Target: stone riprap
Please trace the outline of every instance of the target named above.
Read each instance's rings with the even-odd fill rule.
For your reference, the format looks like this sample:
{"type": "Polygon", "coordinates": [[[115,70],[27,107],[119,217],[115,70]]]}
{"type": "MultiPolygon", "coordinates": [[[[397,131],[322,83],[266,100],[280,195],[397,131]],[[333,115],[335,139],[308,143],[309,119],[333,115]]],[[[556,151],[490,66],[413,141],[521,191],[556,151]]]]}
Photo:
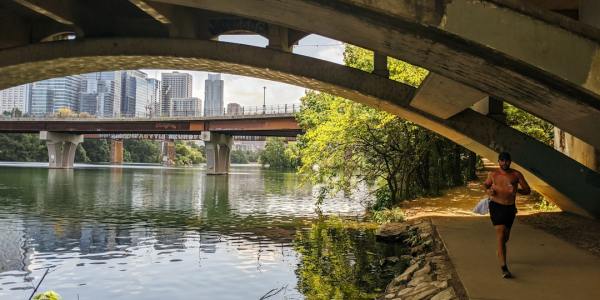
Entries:
{"type": "Polygon", "coordinates": [[[424,219],[405,223],[391,223],[383,224],[376,233],[378,239],[393,242],[402,242],[409,248],[410,255],[404,255],[399,258],[409,265],[403,272],[395,277],[388,285],[381,299],[392,300],[445,300],[460,299],[454,287],[461,284],[455,274],[445,249],[432,224],[430,219],[424,219]]]}

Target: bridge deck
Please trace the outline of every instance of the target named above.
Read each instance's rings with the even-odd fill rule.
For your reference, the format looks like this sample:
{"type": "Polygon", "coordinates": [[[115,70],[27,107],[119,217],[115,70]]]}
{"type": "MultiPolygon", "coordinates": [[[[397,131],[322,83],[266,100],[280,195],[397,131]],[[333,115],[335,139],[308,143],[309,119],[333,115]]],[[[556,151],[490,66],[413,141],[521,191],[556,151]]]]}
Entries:
{"type": "Polygon", "coordinates": [[[302,132],[293,114],[267,115],[199,117],[141,118],[49,118],[24,118],[0,119],[0,132],[9,133],[36,133],[42,131],[48,131],[79,134],[102,133],[169,133],[173,134],[192,133],[198,133],[205,131],[224,133],[236,136],[296,136],[302,132]]]}

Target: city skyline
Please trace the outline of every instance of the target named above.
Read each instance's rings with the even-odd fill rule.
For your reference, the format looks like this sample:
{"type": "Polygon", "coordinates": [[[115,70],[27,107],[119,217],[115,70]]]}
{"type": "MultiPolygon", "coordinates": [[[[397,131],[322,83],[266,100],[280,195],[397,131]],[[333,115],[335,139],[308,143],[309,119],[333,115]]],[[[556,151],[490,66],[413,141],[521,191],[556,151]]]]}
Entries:
{"type": "MultiPolygon", "coordinates": [[[[292,104],[300,102],[300,98],[304,95],[306,88],[279,82],[225,73],[221,73],[221,78],[224,82],[225,87],[223,97],[225,106],[229,103],[237,103],[243,106],[262,106],[263,102],[263,87],[266,87],[266,105],[279,104],[292,104]]],[[[293,47],[293,53],[316,58],[332,62],[339,64],[343,64],[343,60],[344,44],[338,41],[314,34],[312,34],[299,41],[299,44],[293,47]]],[[[193,78],[193,85],[192,96],[204,100],[204,93],[205,89],[204,82],[210,72],[206,71],[174,70],[175,69],[140,69],[148,74],[149,78],[153,78],[160,79],[160,73],[176,71],[190,73],[193,78]]],[[[219,41],[226,42],[244,44],[259,47],[266,47],[268,40],[262,36],[256,35],[223,35],[219,37],[219,41]]]]}
{"type": "MultiPolygon", "coordinates": [[[[225,107],[230,103],[237,103],[242,106],[262,106],[264,96],[267,105],[299,103],[305,92],[305,88],[278,82],[243,76],[234,75],[226,73],[219,73],[224,84],[221,107],[225,107]]],[[[104,79],[95,82],[96,86],[92,88],[87,86],[87,81],[82,84],[80,95],[72,104],[65,103],[68,108],[75,111],[81,111],[100,116],[118,115],[122,112],[132,114],[167,115],[170,110],[170,105],[161,99],[161,107],[150,107],[158,105],[156,100],[163,97],[159,94],[158,98],[145,100],[143,105],[135,107],[128,107],[127,98],[119,99],[119,95],[111,101],[108,97],[116,92],[121,88],[121,83],[110,87],[104,79]],[[88,100],[95,103],[81,103],[82,100],[88,100]],[[109,106],[114,102],[116,109],[109,106]],[[103,92],[95,91],[99,88],[103,89],[103,92]],[[88,88],[92,89],[90,94],[88,88]],[[118,109],[118,113],[113,112],[118,109]]],[[[138,70],[121,70],[93,73],[91,74],[110,73],[123,73],[135,71],[135,74],[145,74],[147,81],[148,89],[157,89],[159,80],[162,83],[162,74],[177,72],[190,75],[191,94],[181,95],[171,95],[178,98],[198,98],[202,104],[205,100],[205,80],[210,72],[181,70],[145,69],[138,70]]],[[[313,34],[303,39],[294,47],[293,52],[300,55],[304,55],[334,62],[339,64],[343,63],[343,44],[337,41],[313,34]]],[[[39,113],[47,113],[57,109],[62,102],[56,103],[49,103],[46,96],[32,88],[29,105],[19,108],[18,101],[8,99],[0,103],[4,111],[10,111],[14,105],[23,112],[39,113]]],[[[225,35],[218,38],[223,42],[246,44],[259,47],[266,47],[267,39],[257,35],[225,35]]],[[[84,74],[62,77],[64,78],[84,76],[84,74]]],[[[30,88],[39,85],[41,81],[30,85],[30,88]]],[[[148,91],[151,99],[154,91],[148,91]]],[[[58,81],[57,77],[49,81],[58,81]]],[[[12,93],[4,92],[3,94],[7,95],[12,93]]]]}

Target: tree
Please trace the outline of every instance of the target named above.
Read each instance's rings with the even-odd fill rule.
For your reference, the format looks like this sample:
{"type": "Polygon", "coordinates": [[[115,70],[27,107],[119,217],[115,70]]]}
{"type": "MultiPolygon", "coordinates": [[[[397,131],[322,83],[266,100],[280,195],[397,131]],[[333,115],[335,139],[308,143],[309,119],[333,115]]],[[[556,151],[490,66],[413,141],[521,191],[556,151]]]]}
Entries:
{"type": "Polygon", "coordinates": [[[297,160],[292,159],[291,152],[286,150],[289,148],[286,146],[284,138],[277,138],[269,137],[266,142],[265,149],[260,153],[259,158],[260,163],[264,166],[268,164],[270,168],[279,169],[293,169],[297,167],[297,160]]]}
{"type": "Polygon", "coordinates": [[[81,145],[86,152],[89,162],[110,162],[110,142],[105,139],[89,139],[84,141],[81,145]]]}
{"type": "Polygon", "coordinates": [[[62,107],[58,109],[57,110],[54,114],[54,115],[59,118],[63,118],[74,117],[78,115],[75,113],[70,109],[66,107],[62,107]]]}
{"type": "Polygon", "coordinates": [[[230,160],[231,158],[231,163],[244,164],[250,163],[249,162],[247,154],[247,151],[241,150],[232,150],[230,160]]]}
{"type": "Polygon", "coordinates": [[[47,148],[44,142],[39,139],[39,135],[35,134],[0,134],[0,161],[16,161],[39,162],[48,161],[48,155],[47,148]]]}
{"type": "MultiPolygon", "coordinates": [[[[374,208],[390,207],[401,200],[421,195],[436,194],[443,188],[463,184],[469,166],[469,151],[431,132],[388,113],[335,96],[310,91],[302,99],[302,110],[297,116],[300,126],[307,132],[299,140],[301,164],[300,173],[313,183],[321,185],[320,200],[328,193],[342,190],[349,193],[360,184],[376,187],[374,191],[377,198],[374,208]]],[[[391,78],[417,87],[427,74],[425,70],[391,58],[389,65],[391,78]]],[[[368,71],[372,70],[373,53],[364,49],[348,45],[344,54],[345,64],[368,71]]]]}
{"type": "Polygon", "coordinates": [[[176,149],[176,153],[175,164],[178,166],[190,166],[194,164],[199,164],[205,161],[204,157],[200,150],[200,147],[194,144],[189,143],[184,141],[176,141],[175,144],[176,149]]]}
{"type": "Polygon", "coordinates": [[[504,102],[504,111],[506,114],[506,124],[526,134],[531,136],[548,145],[553,145],[554,133],[554,127],[553,125],[522,110],[514,106],[504,102]]]}
{"type": "Polygon", "coordinates": [[[143,140],[124,140],[124,160],[127,162],[154,163],[160,162],[160,149],[159,142],[155,141],[143,140]]]}

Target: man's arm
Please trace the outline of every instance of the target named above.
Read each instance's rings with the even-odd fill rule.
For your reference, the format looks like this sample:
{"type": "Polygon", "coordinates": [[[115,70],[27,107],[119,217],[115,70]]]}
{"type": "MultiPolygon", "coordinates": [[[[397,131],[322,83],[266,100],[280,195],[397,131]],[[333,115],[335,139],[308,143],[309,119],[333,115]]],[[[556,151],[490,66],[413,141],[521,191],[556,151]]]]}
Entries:
{"type": "Polygon", "coordinates": [[[524,195],[529,195],[531,192],[530,186],[529,186],[521,172],[518,172],[517,175],[519,180],[519,184],[521,188],[516,190],[518,193],[524,195]]]}
{"type": "Polygon", "coordinates": [[[495,194],[495,191],[491,188],[493,185],[493,178],[492,180],[493,175],[492,172],[489,172],[487,177],[483,184],[485,189],[486,193],[491,196],[495,194]]]}

